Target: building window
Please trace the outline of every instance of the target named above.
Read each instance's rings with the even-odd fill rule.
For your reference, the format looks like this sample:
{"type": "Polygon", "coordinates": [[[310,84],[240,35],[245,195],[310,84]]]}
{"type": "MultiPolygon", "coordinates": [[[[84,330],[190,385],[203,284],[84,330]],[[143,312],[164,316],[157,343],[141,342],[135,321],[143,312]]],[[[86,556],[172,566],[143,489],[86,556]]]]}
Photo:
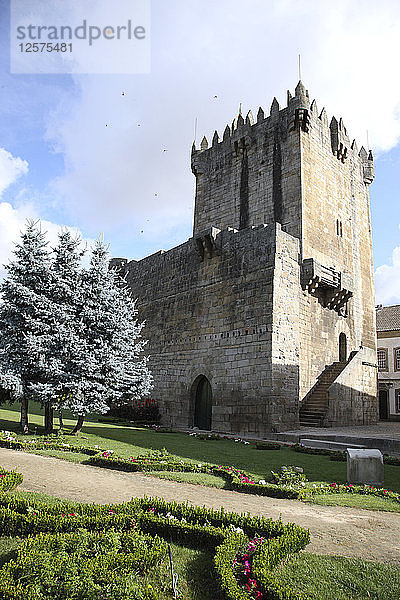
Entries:
{"type": "Polygon", "coordinates": [[[343,235],[343,229],[341,220],[337,219],[336,222],[336,234],[340,237],[344,236],[343,235]]]}
{"type": "Polygon", "coordinates": [[[395,408],[396,412],[400,413],[400,389],[396,389],[398,390],[395,390],[395,408]]]}
{"type": "Polygon", "coordinates": [[[381,349],[378,349],[377,352],[378,367],[379,371],[388,371],[388,350],[385,348],[381,349]]]}
{"type": "Polygon", "coordinates": [[[400,348],[395,348],[394,351],[394,370],[396,371],[400,371],[400,348]]]}

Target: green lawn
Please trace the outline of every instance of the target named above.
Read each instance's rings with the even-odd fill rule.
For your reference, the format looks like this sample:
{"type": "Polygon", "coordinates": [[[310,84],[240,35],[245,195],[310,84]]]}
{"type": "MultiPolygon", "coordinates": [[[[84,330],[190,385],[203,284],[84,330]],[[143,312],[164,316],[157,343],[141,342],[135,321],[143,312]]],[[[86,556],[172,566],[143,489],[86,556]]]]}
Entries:
{"type": "MultiPolygon", "coordinates": [[[[203,462],[210,462],[225,465],[232,465],[251,473],[256,481],[263,479],[269,479],[271,470],[279,470],[282,465],[294,465],[303,467],[308,479],[312,481],[318,481],[346,483],[346,462],[331,461],[325,456],[297,453],[287,448],[276,450],[256,450],[254,444],[247,445],[230,439],[214,440],[200,440],[183,433],[158,433],[149,429],[125,426],[121,424],[100,423],[93,419],[86,422],[79,436],[65,436],[65,441],[72,445],[98,446],[110,450],[123,457],[136,456],[150,449],[159,449],[166,448],[170,453],[182,459],[203,462]]],[[[331,502],[337,504],[382,510],[386,501],[378,501],[374,504],[371,498],[341,494],[341,498],[335,496],[323,497],[316,496],[313,502],[326,504],[331,502]]],[[[0,408],[0,429],[16,431],[18,427],[19,415],[19,405],[14,405],[0,408]]],[[[385,464],[385,488],[400,492],[400,467],[385,464]]],[[[30,408],[30,421],[32,430],[36,427],[37,433],[42,434],[43,412],[37,405],[32,404],[30,408]]],[[[80,454],[51,451],[52,455],[75,462],[86,462],[87,456],[80,454]]],[[[217,479],[211,482],[199,475],[191,479],[192,483],[208,484],[224,487],[217,479]]],[[[65,417],[64,422],[66,430],[71,429],[75,421],[65,417]]],[[[171,477],[176,480],[180,476],[175,473],[171,477]]],[[[387,505],[387,509],[392,510],[398,507],[392,506],[387,505]]],[[[43,454],[49,454],[48,450],[39,452],[43,454]]],[[[56,418],[55,425],[59,425],[56,418]]]]}
{"type": "Polygon", "coordinates": [[[400,503],[393,500],[372,496],[365,496],[357,494],[329,494],[327,495],[318,495],[313,497],[310,503],[326,506],[345,506],[369,510],[384,511],[395,512],[400,513],[400,503]]]}
{"type": "Polygon", "coordinates": [[[400,568],[379,563],[347,558],[336,556],[321,556],[304,552],[292,558],[277,570],[284,583],[299,592],[305,593],[310,600],[400,600],[400,568]]]}

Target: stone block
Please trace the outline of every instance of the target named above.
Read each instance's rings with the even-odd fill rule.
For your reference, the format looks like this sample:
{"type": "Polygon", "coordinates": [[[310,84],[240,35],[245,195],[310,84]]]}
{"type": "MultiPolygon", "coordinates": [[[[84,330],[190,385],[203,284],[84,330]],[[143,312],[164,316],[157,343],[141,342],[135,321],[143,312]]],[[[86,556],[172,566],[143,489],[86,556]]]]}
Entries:
{"type": "MultiPolygon", "coordinates": [[[[325,449],[337,451],[344,451],[350,448],[348,443],[347,443],[328,440],[304,438],[300,438],[300,444],[310,448],[325,449]]],[[[351,443],[351,449],[364,449],[366,446],[359,444],[355,444],[351,443]]]]}
{"type": "Polygon", "coordinates": [[[377,486],[383,486],[384,480],[384,473],[383,456],[379,449],[357,449],[347,448],[347,482],[353,484],[365,484],[377,486]]]}

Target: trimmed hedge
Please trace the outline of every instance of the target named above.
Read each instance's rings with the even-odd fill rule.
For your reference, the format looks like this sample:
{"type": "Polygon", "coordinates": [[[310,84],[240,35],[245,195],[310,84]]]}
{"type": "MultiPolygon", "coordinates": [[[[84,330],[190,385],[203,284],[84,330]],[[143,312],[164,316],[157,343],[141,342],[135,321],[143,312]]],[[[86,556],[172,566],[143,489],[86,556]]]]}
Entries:
{"type": "Polygon", "coordinates": [[[271,537],[263,540],[254,551],[254,555],[250,557],[249,549],[251,546],[247,537],[242,534],[229,534],[217,549],[214,560],[221,587],[225,592],[228,598],[234,600],[248,600],[248,597],[275,600],[306,600],[306,597],[284,585],[274,571],[280,562],[290,555],[296,553],[305,548],[310,541],[309,532],[293,524],[287,524],[285,528],[284,534],[278,537],[271,537]],[[250,590],[240,584],[234,572],[234,565],[244,550],[247,558],[250,570],[247,579],[254,594],[250,595],[250,590]]]}
{"type": "MultiPolygon", "coordinates": [[[[311,484],[295,485],[279,485],[268,482],[257,482],[252,480],[250,475],[234,467],[204,463],[187,462],[176,459],[166,451],[154,450],[145,455],[127,459],[116,456],[112,451],[70,445],[51,436],[40,440],[17,440],[8,432],[0,432],[0,446],[15,449],[44,449],[76,452],[86,454],[89,458],[90,463],[97,466],[130,472],[157,471],[193,472],[210,474],[221,477],[226,481],[231,489],[242,493],[255,494],[269,497],[304,500],[316,494],[339,493],[356,493],[377,495],[384,498],[400,501],[400,495],[384,488],[378,489],[367,486],[349,486],[340,484],[330,484],[319,487],[311,484]]],[[[298,445],[291,447],[297,452],[330,456],[331,460],[345,460],[345,453],[323,449],[316,449],[298,445]]],[[[384,457],[386,462],[392,460],[391,464],[400,464],[398,459],[390,457],[384,457]]]]}
{"type": "Polygon", "coordinates": [[[395,501],[400,502],[400,494],[384,488],[378,488],[373,486],[367,485],[340,484],[336,483],[332,483],[318,486],[316,485],[311,485],[299,492],[299,497],[302,499],[306,499],[314,495],[329,494],[341,494],[346,493],[364,495],[370,495],[388,499],[395,501]]]}
{"type": "Polygon", "coordinates": [[[299,498],[299,491],[285,486],[280,486],[270,483],[257,483],[251,479],[250,475],[234,467],[201,463],[197,464],[174,460],[170,456],[162,457],[158,459],[145,458],[141,457],[127,459],[118,457],[106,451],[97,454],[89,459],[90,464],[101,467],[115,469],[130,472],[158,471],[193,472],[210,474],[221,477],[230,484],[231,489],[244,493],[254,494],[279,498],[287,498],[292,499],[299,498]]]}
{"type": "Polygon", "coordinates": [[[142,534],[137,531],[123,532],[112,531],[97,533],[82,530],[78,532],[63,534],[42,534],[24,541],[16,552],[16,557],[5,565],[0,571],[0,598],[12,600],[68,600],[72,598],[106,598],[110,600],[140,599],[157,600],[155,592],[141,581],[141,576],[159,562],[167,553],[167,543],[160,538],[142,534]]]}
{"type": "Polygon", "coordinates": [[[95,456],[99,451],[99,449],[90,448],[83,446],[75,446],[63,442],[52,440],[18,440],[14,438],[6,439],[0,437],[0,446],[7,449],[20,450],[55,450],[85,454],[89,456],[95,456]]]}
{"type": "MultiPolygon", "coordinates": [[[[232,568],[232,552],[238,552],[237,541],[243,542],[260,535],[274,540],[268,569],[275,561],[303,548],[309,541],[309,532],[295,525],[284,525],[282,521],[229,513],[174,502],[167,502],[159,498],[134,499],[118,505],[81,504],[65,502],[49,506],[39,501],[15,498],[6,494],[0,494],[0,535],[36,536],[24,541],[17,553],[17,557],[6,564],[0,572],[0,597],[4,600],[43,600],[47,598],[68,599],[73,592],[83,599],[93,599],[106,588],[108,598],[117,600],[141,598],[145,600],[157,600],[152,589],[142,590],[129,579],[124,589],[121,581],[138,565],[146,562],[141,554],[120,551],[121,543],[117,544],[118,552],[108,548],[102,554],[98,549],[101,540],[124,539],[130,536],[137,540],[147,534],[147,543],[161,552],[165,550],[165,543],[158,540],[158,536],[184,545],[209,549],[216,553],[215,565],[218,578],[229,600],[250,598],[240,587],[232,568]],[[92,560],[87,554],[94,545],[97,549],[92,560]]],[[[279,581],[270,583],[271,590],[279,588],[279,581]]]]}
{"type": "Polygon", "coordinates": [[[23,482],[23,475],[14,471],[8,471],[0,467],[0,492],[10,491],[14,489],[23,482]]]}
{"type": "Polygon", "coordinates": [[[272,442],[256,442],[254,447],[258,450],[279,450],[283,447],[280,444],[272,442]]]}

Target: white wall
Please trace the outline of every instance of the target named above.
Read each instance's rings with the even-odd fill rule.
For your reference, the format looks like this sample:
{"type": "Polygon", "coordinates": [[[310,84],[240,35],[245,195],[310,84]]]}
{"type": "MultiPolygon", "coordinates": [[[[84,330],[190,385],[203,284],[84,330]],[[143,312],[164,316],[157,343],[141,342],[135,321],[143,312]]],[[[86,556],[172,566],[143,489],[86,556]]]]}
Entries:
{"type": "Polygon", "coordinates": [[[378,371],[378,377],[379,383],[387,381],[392,382],[393,386],[389,388],[389,410],[390,414],[400,414],[400,412],[396,412],[395,400],[396,390],[400,390],[400,371],[394,371],[394,348],[400,347],[400,331],[397,337],[384,338],[380,338],[378,332],[377,349],[388,348],[388,371],[378,371]]]}

